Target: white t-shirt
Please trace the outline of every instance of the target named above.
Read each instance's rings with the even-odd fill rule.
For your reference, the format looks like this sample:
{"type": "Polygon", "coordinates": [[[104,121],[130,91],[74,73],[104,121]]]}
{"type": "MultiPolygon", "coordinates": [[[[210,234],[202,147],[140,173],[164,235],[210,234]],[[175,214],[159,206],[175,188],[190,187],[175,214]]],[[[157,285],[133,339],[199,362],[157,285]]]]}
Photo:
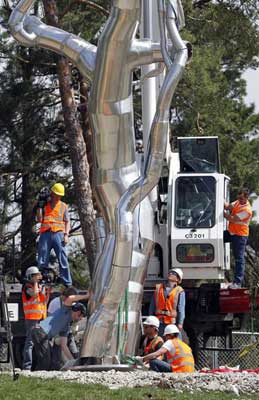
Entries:
{"type": "Polygon", "coordinates": [[[171,341],[170,339],[166,341],[162,346],[162,348],[164,348],[169,351],[172,355],[174,354],[176,349],[175,348],[174,343],[173,345],[172,339],[171,341]]]}
{"type": "Polygon", "coordinates": [[[53,314],[56,310],[60,308],[62,304],[62,301],[60,296],[56,297],[50,301],[48,308],[48,313],[49,315],[53,314]]]}

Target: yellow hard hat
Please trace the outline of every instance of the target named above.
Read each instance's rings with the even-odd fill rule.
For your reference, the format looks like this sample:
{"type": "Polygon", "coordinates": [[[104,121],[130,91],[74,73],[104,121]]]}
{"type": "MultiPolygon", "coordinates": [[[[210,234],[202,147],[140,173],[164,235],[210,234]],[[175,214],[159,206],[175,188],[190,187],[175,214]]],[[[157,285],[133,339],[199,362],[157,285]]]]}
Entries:
{"type": "Polygon", "coordinates": [[[64,196],[65,192],[65,189],[63,184],[59,183],[55,183],[51,188],[51,191],[57,195],[60,196],[64,196]]]}

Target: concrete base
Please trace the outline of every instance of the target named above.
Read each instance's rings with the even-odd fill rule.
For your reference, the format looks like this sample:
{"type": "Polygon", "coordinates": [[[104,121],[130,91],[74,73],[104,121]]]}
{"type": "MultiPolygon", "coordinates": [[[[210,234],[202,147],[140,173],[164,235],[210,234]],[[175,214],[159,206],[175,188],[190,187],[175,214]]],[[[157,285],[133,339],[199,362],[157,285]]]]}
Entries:
{"type": "Polygon", "coordinates": [[[80,365],[74,366],[69,368],[69,370],[74,371],[88,371],[97,372],[113,370],[120,371],[124,371],[124,372],[128,371],[132,371],[135,369],[134,367],[127,364],[102,364],[100,365],[80,365]]]}

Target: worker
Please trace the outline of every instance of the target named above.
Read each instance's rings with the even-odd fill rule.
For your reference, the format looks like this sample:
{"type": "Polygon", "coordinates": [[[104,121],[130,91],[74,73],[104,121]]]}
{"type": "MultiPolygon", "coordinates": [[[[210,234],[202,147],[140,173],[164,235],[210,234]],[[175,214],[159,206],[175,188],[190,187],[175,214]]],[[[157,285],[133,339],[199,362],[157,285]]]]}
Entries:
{"type": "Polygon", "coordinates": [[[194,364],[194,360],[191,349],[188,345],[178,338],[179,330],[176,325],[170,324],[166,326],[164,333],[165,342],[160,349],[150,354],[144,356],[142,360],[145,362],[149,361],[151,370],[158,372],[191,373],[195,371],[194,364]],[[161,355],[165,356],[167,361],[160,360],[158,357],[163,356],[161,355]]]}
{"type": "Polygon", "coordinates": [[[144,331],[144,338],[142,346],[143,350],[143,355],[146,355],[154,352],[161,348],[164,342],[162,338],[158,335],[159,325],[159,320],[157,317],[153,316],[149,316],[143,323],[144,331]]]}
{"type": "Polygon", "coordinates": [[[241,188],[238,193],[238,197],[236,201],[232,203],[225,202],[224,207],[224,216],[228,222],[228,230],[224,231],[224,242],[231,242],[232,246],[233,253],[235,261],[235,268],[233,284],[232,282],[229,287],[232,289],[236,289],[240,288],[242,284],[244,279],[245,269],[245,250],[249,234],[249,222],[252,216],[252,209],[250,204],[248,200],[249,194],[249,190],[246,188],[241,188]]]}
{"type": "Polygon", "coordinates": [[[50,288],[44,286],[40,283],[42,276],[37,266],[32,266],[26,269],[25,276],[25,282],[22,288],[22,300],[25,322],[26,332],[26,336],[23,354],[23,370],[31,370],[32,366],[32,358],[33,344],[31,335],[33,328],[39,324],[41,320],[45,319],[47,315],[47,305],[49,298],[50,292],[50,288]]]}
{"type": "MultiPolygon", "coordinates": [[[[63,365],[63,359],[65,358],[62,354],[61,345],[61,341],[60,336],[55,336],[52,341],[52,352],[51,369],[56,370],[60,370],[63,365]]],[[[52,315],[57,310],[62,307],[64,300],[67,296],[70,290],[69,288],[65,288],[60,295],[55,297],[49,302],[47,312],[48,316],[52,315]]],[[[67,345],[70,351],[74,358],[74,359],[78,358],[79,352],[72,330],[71,325],[69,332],[67,336],[67,345]]]]}
{"type": "Polygon", "coordinates": [[[182,281],[183,277],[183,273],[181,269],[177,268],[169,270],[167,282],[164,284],[160,284],[156,285],[156,288],[150,304],[149,311],[149,315],[154,315],[158,318],[160,322],[159,331],[159,335],[162,336],[165,328],[168,324],[176,324],[180,332],[180,338],[182,337],[181,333],[185,316],[185,293],[183,289],[180,285],[182,281]]]}
{"type": "Polygon", "coordinates": [[[62,307],[58,309],[44,320],[32,330],[32,338],[37,354],[37,362],[36,370],[50,370],[52,359],[50,340],[56,336],[60,336],[60,343],[61,349],[67,360],[73,360],[74,358],[67,345],[67,339],[70,329],[70,323],[73,321],[80,321],[86,314],[86,308],[82,303],[78,303],[82,300],[88,300],[89,294],[78,295],[76,289],[72,287],[68,287],[66,292],[62,307]]]}
{"type": "Polygon", "coordinates": [[[68,207],[61,199],[65,193],[64,185],[60,183],[56,183],[51,187],[50,200],[38,206],[36,214],[37,221],[41,223],[40,232],[40,237],[38,247],[38,264],[40,269],[43,270],[48,267],[50,253],[53,248],[57,257],[59,265],[60,278],[65,286],[71,286],[72,282],[66,249],[69,239],[70,222],[69,220],[68,207]]]}

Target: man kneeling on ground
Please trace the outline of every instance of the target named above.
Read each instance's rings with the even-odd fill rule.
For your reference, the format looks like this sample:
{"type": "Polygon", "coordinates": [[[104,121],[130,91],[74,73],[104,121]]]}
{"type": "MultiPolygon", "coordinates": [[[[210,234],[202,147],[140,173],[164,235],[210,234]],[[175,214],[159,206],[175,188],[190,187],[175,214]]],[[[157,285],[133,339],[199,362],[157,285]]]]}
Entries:
{"type": "Polygon", "coordinates": [[[189,373],[194,372],[194,360],[191,349],[188,345],[178,338],[179,330],[176,325],[169,324],[164,331],[165,342],[160,349],[154,352],[143,357],[144,362],[150,361],[150,369],[157,372],[162,372],[189,373]],[[165,354],[167,361],[163,361],[157,358],[158,357],[165,354]]]}
{"type": "Polygon", "coordinates": [[[89,298],[89,294],[81,295],[77,295],[76,289],[70,286],[66,291],[62,307],[58,309],[51,315],[44,320],[40,322],[39,326],[35,327],[32,331],[32,338],[35,348],[37,356],[37,364],[35,370],[50,370],[51,366],[51,346],[49,341],[54,337],[58,335],[61,337],[60,343],[63,353],[68,360],[72,360],[73,356],[70,351],[67,345],[67,337],[69,333],[71,321],[78,321],[85,316],[86,312],[84,305],[78,302],[81,300],[86,300],[89,298]]]}
{"type": "MultiPolygon", "coordinates": [[[[161,348],[164,342],[162,338],[158,335],[159,326],[160,322],[158,318],[154,316],[150,316],[143,322],[144,332],[144,337],[142,347],[142,353],[145,357],[145,355],[153,353],[161,348]]],[[[149,363],[146,363],[147,367],[149,367],[149,363]]],[[[164,357],[162,356],[159,358],[161,359],[164,357]]]]}

